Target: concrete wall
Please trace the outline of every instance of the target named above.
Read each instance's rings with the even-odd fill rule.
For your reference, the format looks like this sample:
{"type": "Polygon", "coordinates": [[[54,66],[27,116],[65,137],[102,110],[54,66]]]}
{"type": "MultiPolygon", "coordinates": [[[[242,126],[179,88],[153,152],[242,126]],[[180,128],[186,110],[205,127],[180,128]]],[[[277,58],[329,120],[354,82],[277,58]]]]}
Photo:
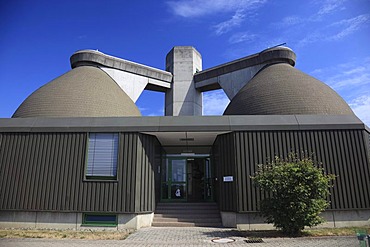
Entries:
{"type": "Polygon", "coordinates": [[[113,230],[134,229],[138,229],[151,226],[153,219],[154,213],[138,214],[118,214],[118,225],[115,227],[100,227],[82,226],[82,213],[70,213],[48,212],[33,212],[11,211],[0,211],[0,228],[18,228],[41,229],[64,229],[81,230],[85,229],[98,230],[113,230]]]}
{"type": "MultiPolygon", "coordinates": [[[[326,221],[326,222],[315,227],[316,228],[330,228],[370,226],[370,209],[364,210],[329,210],[322,213],[321,215],[326,221]]],[[[237,228],[241,230],[271,230],[276,229],[272,224],[268,224],[264,222],[264,218],[260,216],[257,212],[244,213],[226,212],[221,212],[222,223],[224,227],[232,227],[237,228]]]]}
{"type": "Polygon", "coordinates": [[[172,88],[166,92],[165,101],[165,116],[198,116],[202,115],[202,93],[195,88],[193,79],[193,75],[198,71],[202,70],[202,61],[200,53],[190,46],[179,46],[173,48],[168,54],[166,58],[166,70],[173,74],[173,81],[172,88]]]}
{"type": "Polygon", "coordinates": [[[231,101],[237,93],[263,68],[267,64],[259,64],[254,66],[253,66],[223,74],[216,77],[204,80],[196,83],[196,88],[202,89],[202,88],[215,83],[219,84],[224,91],[227,96],[231,101]]]}

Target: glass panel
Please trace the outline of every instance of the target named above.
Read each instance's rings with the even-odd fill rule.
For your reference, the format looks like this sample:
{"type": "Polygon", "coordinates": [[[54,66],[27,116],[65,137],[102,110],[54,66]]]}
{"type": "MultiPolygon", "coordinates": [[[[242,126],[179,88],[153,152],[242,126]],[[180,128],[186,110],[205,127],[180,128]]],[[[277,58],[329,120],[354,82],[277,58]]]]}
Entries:
{"type": "Polygon", "coordinates": [[[186,160],[172,160],[172,181],[175,182],[186,182],[186,160]]]}
{"type": "Polygon", "coordinates": [[[162,189],[162,199],[170,199],[168,193],[168,183],[163,183],[162,186],[161,191],[162,189]]]}
{"type": "Polygon", "coordinates": [[[164,164],[166,165],[162,165],[161,175],[162,179],[162,182],[167,182],[168,180],[168,173],[169,175],[168,171],[169,167],[168,164],[164,164]]]}
{"type": "Polygon", "coordinates": [[[171,198],[174,199],[185,199],[186,197],[186,185],[184,184],[172,184],[171,187],[171,198]]]}
{"type": "Polygon", "coordinates": [[[205,176],[206,178],[210,178],[210,168],[209,161],[210,160],[206,159],[205,172],[206,173],[205,176]]]}
{"type": "Polygon", "coordinates": [[[85,221],[88,222],[92,221],[95,222],[110,222],[114,223],[116,220],[116,215],[86,215],[85,221]]]}
{"type": "Polygon", "coordinates": [[[103,226],[116,226],[117,224],[117,216],[112,214],[107,215],[105,214],[100,214],[102,215],[96,214],[83,214],[83,220],[82,224],[84,225],[103,226]]]}
{"type": "Polygon", "coordinates": [[[195,161],[191,160],[188,160],[187,165],[187,189],[188,197],[191,198],[193,193],[192,194],[193,186],[192,188],[193,184],[192,177],[193,176],[192,172],[193,166],[193,162],[195,161]]]}
{"type": "Polygon", "coordinates": [[[212,199],[212,190],[213,190],[212,186],[212,182],[211,169],[210,161],[207,157],[205,165],[206,174],[205,181],[205,199],[212,199]]]}
{"type": "Polygon", "coordinates": [[[187,159],[174,159],[168,158],[170,159],[166,159],[166,166],[162,168],[162,172],[161,177],[162,177],[161,184],[161,198],[165,200],[185,200],[187,197],[187,190],[186,192],[187,184],[187,159]]]}

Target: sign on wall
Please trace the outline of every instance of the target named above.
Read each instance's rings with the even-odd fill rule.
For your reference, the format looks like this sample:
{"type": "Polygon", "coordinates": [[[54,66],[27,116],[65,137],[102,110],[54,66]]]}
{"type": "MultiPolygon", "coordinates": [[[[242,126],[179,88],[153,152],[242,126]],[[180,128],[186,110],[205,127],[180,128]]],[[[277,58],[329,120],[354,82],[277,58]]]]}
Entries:
{"type": "Polygon", "coordinates": [[[233,176],[224,176],[223,179],[224,182],[233,182],[233,176]]]}

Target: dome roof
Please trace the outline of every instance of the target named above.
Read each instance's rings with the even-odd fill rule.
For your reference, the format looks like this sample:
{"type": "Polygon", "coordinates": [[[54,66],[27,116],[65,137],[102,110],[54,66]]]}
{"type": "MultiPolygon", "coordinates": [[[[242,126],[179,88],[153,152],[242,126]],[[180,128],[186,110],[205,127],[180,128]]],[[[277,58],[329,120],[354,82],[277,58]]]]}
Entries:
{"type": "Polygon", "coordinates": [[[141,114],[135,104],[123,90],[117,85],[115,81],[99,68],[90,66],[82,66],[74,69],[53,80],[32,93],[19,107],[12,116],[14,118],[37,117],[98,117],[133,116],[140,116],[141,114]]]}
{"type": "Polygon", "coordinates": [[[331,88],[322,82],[302,72],[288,64],[282,63],[266,66],[249,81],[235,96],[231,101],[225,111],[223,115],[298,115],[302,114],[313,115],[352,115],[353,113],[348,104],[331,88]]]}

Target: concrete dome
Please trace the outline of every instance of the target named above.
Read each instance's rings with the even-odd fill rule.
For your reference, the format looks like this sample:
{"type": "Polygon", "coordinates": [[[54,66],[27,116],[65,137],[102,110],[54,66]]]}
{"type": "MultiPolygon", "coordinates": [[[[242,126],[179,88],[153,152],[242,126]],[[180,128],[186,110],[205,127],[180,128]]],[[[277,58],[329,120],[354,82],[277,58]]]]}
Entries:
{"type": "Polygon", "coordinates": [[[288,64],[283,63],[279,63],[264,68],[249,82],[239,91],[231,101],[225,111],[223,115],[297,115],[301,114],[314,115],[350,115],[354,114],[348,104],[331,88],[322,82],[302,72],[288,64]]]}
{"type": "Polygon", "coordinates": [[[19,107],[12,116],[14,118],[39,117],[108,117],[131,116],[140,116],[141,114],[135,104],[123,90],[117,85],[115,81],[99,68],[90,66],[82,66],[74,69],[53,80],[32,93],[19,107]]]}

